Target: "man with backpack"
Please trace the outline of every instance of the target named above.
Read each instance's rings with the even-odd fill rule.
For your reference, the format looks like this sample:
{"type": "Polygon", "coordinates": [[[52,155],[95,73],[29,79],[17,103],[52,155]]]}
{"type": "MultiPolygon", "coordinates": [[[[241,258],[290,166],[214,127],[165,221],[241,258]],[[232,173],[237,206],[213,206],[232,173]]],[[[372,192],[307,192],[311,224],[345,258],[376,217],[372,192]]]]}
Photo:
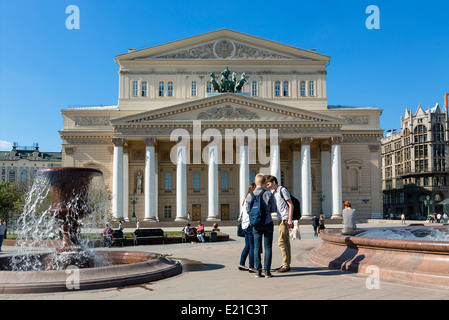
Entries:
{"type": "Polygon", "coordinates": [[[245,205],[249,216],[250,224],[253,228],[254,244],[254,257],[255,267],[257,271],[256,277],[261,278],[265,277],[267,278],[272,277],[271,270],[273,230],[274,232],[273,221],[271,215],[272,212],[277,212],[275,201],[271,192],[264,190],[265,176],[259,173],[255,178],[256,189],[247,196],[245,205]],[[262,275],[262,265],[261,261],[262,243],[262,237],[264,244],[264,275],[262,275]]]}
{"type": "Polygon", "coordinates": [[[283,261],[282,266],[276,269],[277,272],[286,272],[290,271],[291,257],[291,251],[289,229],[293,228],[293,216],[294,206],[289,191],[284,187],[278,185],[277,177],[269,175],[266,180],[266,184],[269,190],[272,191],[276,202],[277,212],[279,223],[279,233],[278,244],[281,250],[283,261]]]}

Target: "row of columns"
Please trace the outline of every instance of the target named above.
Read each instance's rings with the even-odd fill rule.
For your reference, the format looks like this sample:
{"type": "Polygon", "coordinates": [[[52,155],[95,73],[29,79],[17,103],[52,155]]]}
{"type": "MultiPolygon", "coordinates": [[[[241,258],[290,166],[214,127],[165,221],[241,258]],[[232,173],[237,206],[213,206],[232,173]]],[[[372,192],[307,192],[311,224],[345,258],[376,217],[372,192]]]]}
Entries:
{"type": "MultiPolygon", "coordinates": [[[[325,212],[331,209],[332,218],[341,218],[342,202],[341,169],[341,137],[331,138],[331,147],[324,145],[321,151],[322,192],[327,196],[324,205],[325,212]]],[[[301,210],[303,218],[307,219],[312,217],[312,191],[311,156],[310,145],[314,138],[310,137],[305,137],[300,139],[300,151],[293,151],[293,193],[301,202],[301,210]]],[[[113,169],[113,194],[112,209],[114,218],[128,220],[128,189],[123,187],[128,185],[128,157],[123,154],[124,139],[113,139],[114,146],[113,169]]],[[[157,142],[155,138],[146,138],[144,187],[145,201],[144,221],[157,221],[157,162],[155,148],[157,142]]],[[[176,170],[176,221],[187,221],[187,146],[178,143],[177,147],[176,170]]],[[[211,143],[208,148],[208,221],[220,220],[219,212],[218,189],[218,146],[211,143]]],[[[245,138],[245,142],[239,148],[240,163],[239,168],[239,204],[243,203],[249,184],[249,154],[248,139],[245,138]]],[[[280,162],[280,147],[281,138],[270,144],[270,174],[276,176],[280,182],[281,177],[280,162]]]]}

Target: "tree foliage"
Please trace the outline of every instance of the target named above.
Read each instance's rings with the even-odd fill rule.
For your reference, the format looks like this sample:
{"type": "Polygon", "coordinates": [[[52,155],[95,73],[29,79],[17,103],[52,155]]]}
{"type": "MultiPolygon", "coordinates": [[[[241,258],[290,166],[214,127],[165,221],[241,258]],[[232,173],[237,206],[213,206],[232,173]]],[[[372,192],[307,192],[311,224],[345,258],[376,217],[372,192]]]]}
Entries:
{"type": "Polygon", "coordinates": [[[12,212],[16,212],[20,213],[23,209],[24,204],[26,196],[26,192],[24,186],[18,183],[13,183],[6,181],[0,181],[0,216],[7,219],[8,218],[8,214],[12,212]]]}

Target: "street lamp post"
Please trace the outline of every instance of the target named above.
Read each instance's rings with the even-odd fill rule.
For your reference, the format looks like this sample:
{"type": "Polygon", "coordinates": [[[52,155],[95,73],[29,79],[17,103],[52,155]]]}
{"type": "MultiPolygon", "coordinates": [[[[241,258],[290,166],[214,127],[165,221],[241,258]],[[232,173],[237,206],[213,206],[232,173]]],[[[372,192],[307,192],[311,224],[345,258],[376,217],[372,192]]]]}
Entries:
{"type": "Polygon", "coordinates": [[[131,196],[130,200],[133,205],[133,209],[132,220],[134,223],[136,220],[135,210],[135,206],[138,200],[138,196],[137,198],[136,193],[134,193],[132,197],[131,196]]]}
{"type": "Polygon", "coordinates": [[[424,206],[427,207],[428,211],[427,220],[430,221],[430,208],[433,203],[433,202],[430,197],[431,196],[427,195],[425,200],[424,201],[424,206]]]}

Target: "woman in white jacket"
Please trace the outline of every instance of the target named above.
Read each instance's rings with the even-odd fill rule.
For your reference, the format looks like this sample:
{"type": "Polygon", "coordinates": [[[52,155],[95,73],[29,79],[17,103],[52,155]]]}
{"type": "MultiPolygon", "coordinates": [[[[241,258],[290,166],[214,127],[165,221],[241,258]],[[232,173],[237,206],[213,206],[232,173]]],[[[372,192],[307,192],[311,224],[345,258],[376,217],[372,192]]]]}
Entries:
{"type": "Polygon", "coordinates": [[[255,274],[256,270],[254,268],[254,243],[253,232],[252,228],[249,223],[249,216],[246,210],[245,202],[246,198],[250,193],[254,191],[256,187],[255,183],[252,183],[249,187],[247,193],[243,202],[240,209],[241,213],[239,219],[241,223],[245,236],[245,246],[242,251],[241,255],[240,264],[238,269],[242,271],[248,271],[255,274]],[[249,261],[249,268],[244,265],[247,257],[249,261]]]}

